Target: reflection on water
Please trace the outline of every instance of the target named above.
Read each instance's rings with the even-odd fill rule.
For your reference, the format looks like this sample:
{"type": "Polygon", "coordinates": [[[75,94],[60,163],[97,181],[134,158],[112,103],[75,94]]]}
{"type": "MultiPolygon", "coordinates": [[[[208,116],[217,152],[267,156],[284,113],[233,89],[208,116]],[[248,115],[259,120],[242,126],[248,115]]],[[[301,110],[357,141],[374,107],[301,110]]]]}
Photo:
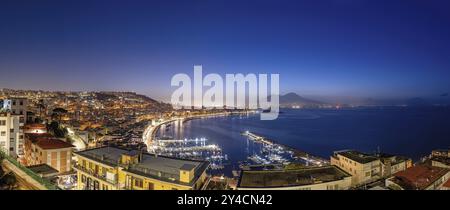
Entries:
{"type": "Polygon", "coordinates": [[[449,148],[450,128],[450,108],[408,108],[400,107],[398,108],[374,108],[343,110],[284,110],[277,120],[269,121],[260,121],[258,115],[218,117],[191,120],[183,123],[174,123],[170,126],[162,127],[157,135],[182,139],[207,138],[209,144],[219,145],[223,154],[228,156],[228,161],[225,165],[225,169],[229,171],[239,169],[239,163],[249,161],[248,157],[254,154],[262,154],[263,146],[250,140],[240,133],[247,130],[257,133],[281,143],[327,159],[335,151],[345,149],[354,149],[366,152],[375,152],[379,147],[382,152],[404,155],[416,159],[429,154],[433,148],[449,148]]]}

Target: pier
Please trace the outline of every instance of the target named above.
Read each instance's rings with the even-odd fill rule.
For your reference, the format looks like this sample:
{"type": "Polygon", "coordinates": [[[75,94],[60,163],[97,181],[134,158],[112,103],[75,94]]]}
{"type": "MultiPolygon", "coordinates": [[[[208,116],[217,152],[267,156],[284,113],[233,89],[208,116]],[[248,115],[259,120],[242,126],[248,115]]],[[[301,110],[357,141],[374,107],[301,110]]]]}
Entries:
{"type": "MultiPolygon", "coordinates": [[[[328,165],[329,161],[325,159],[312,155],[294,148],[288,146],[283,144],[277,143],[274,141],[266,138],[262,136],[256,134],[249,131],[247,131],[240,133],[244,136],[247,136],[250,140],[267,145],[274,146],[278,146],[284,149],[293,153],[294,158],[304,160],[307,164],[311,164],[315,166],[319,166],[328,165]]],[[[258,159],[261,159],[255,156],[251,158],[255,158],[259,160],[259,162],[265,162],[263,161],[258,159]]]]}

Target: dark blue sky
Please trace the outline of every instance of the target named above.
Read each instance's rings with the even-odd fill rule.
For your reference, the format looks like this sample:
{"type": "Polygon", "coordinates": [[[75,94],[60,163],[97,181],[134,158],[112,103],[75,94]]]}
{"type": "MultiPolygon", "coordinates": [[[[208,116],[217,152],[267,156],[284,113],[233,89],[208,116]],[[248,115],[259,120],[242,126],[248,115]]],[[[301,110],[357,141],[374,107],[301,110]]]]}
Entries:
{"type": "Polygon", "coordinates": [[[168,99],[171,93],[170,80],[175,73],[193,73],[193,64],[203,64],[205,73],[279,73],[282,93],[293,91],[304,95],[370,97],[432,97],[450,91],[450,4],[445,1],[382,0],[280,1],[222,1],[218,0],[200,1],[42,1],[2,1],[0,3],[0,87],[24,89],[73,90],[123,90],[136,91],[160,99],[168,99]]]}

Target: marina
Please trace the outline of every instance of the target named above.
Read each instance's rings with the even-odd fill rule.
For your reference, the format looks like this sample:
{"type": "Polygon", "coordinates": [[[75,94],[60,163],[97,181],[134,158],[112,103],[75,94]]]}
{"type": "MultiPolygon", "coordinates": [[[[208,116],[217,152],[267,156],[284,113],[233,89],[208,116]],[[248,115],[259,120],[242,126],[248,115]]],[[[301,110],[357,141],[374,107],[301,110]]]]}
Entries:
{"type": "Polygon", "coordinates": [[[236,117],[240,119],[243,116],[227,116],[230,114],[215,114],[206,116],[201,115],[197,117],[175,118],[153,122],[144,132],[144,139],[147,143],[147,151],[159,155],[198,160],[208,160],[211,164],[210,169],[215,174],[230,174],[229,171],[236,170],[251,166],[270,166],[283,167],[292,163],[308,166],[321,166],[330,164],[327,160],[315,156],[279,143],[249,130],[239,133],[242,137],[240,141],[244,144],[245,156],[240,158],[233,155],[232,159],[228,159],[229,153],[234,151],[224,150],[223,147],[229,148],[223,139],[199,137],[197,133],[189,136],[184,133],[185,126],[189,126],[190,121],[194,119],[203,120],[210,120],[211,117],[221,117],[219,119],[231,117],[236,117]]]}
{"type": "Polygon", "coordinates": [[[276,164],[281,164],[286,165],[290,163],[303,163],[307,166],[321,166],[329,164],[328,160],[308,154],[308,153],[290,147],[282,144],[277,143],[260,135],[258,135],[249,131],[245,131],[240,134],[244,136],[253,141],[262,145],[261,154],[253,154],[247,158],[255,164],[261,165],[276,164]]]}

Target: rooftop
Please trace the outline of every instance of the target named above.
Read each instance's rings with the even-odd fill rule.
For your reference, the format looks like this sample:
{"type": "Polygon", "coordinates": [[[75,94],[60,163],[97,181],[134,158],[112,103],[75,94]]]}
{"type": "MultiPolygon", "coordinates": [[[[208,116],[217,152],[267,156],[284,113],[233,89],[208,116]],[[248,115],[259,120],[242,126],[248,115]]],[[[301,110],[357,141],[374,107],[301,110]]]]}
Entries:
{"type": "MultiPolygon", "coordinates": [[[[161,156],[157,156],[147,153],[142,153],[142,159],[136,164],[129,165],[123,170],[139,175],[180,184],[187,184],[180,182],[180,170],[190,170],[194,169],[194,178],[189,185],[196,181],[201,174],[207,169],[209,163],[205,161],[188,160],[169,157],[161,156]]],[[[133,155],[138,155],[141,151],[124,149],[107,146],[98,148],[90,149],[78,152],[76,154],[102,163],[114,167],[121,165],[120,162],[122,154],[133,155]]]]}
{"type": "Polygon", "coordinates": [[[250,170],[251,171],[243,170],[241,173],[240,179],[237,187],[244,188],[271,188],[286,187],[301,186],[321,183],[325,182],[329,182],[343,179],[351,176],[345,172],[334,166],[325,166],[323,167],[306,168],[291,170],[262,170],[258,171],[250,170]]]}
{"type": "Polygon", "coordinates": [[[448,179],[446,183],[444,183],[443,187],[450,188],[450,178],[449,181],[448,179]]]}
{"type": "Polygon", "coordinates": [[[44,177],[46,176],[50,176],[55,175],[59,173],[57,170],[50,166],[46,164],[41,164],[37,165],[31,166],[26,167],[35,173],[40,175],[44,177]]]}
{"type": "Polygon", "coordinates": [[[413,189],[425,189],[437,180],[449,172],[449,169],[431,166],[423,164],[414,166],[402,171],[395,173],[390,180],[399,185],[404,189],[410,190],[413,189]]]}
{"type": "Polygon", "coordinates": [[[34,124],[27,124],[23,127],[26,129],[46,129],[46,125],[44,124],[36,123],[32,123],[34,124]]]}
{"type": "Polygon", "coordinates": [[[377,160],[379,159],[375,156],[363,153],[358,151],[348,150],[346,151],[339,151],[334,153],[337,154],[338,154],[343,156],[356,162],[364,164],[367,163],[377,160]]]}
{"type": "Polygon", "coordinates": [[[31,140],[29,141],[35,142],[38,140],[36,139],[48,137],[53,137],[53,135],[49,133],[25,133],[25,135],[26,139],[31,140]]]}
{"type": "Polygon", "coordinates": [[[70,148],[75,147],[75,146],[69,143],[59,139],[55,138],[49,138],[45,137],[47,138],[38,138],[36,142],[34,143],[37,145],[41,148],[44,149],[57,149],[70,148]]]}
{"type": "Polygon", "coordinates": [[[73,145],[60,139],[56,138],[52,135],[48,133],[27,133],[26,135],[25,133],[26,140],[27,139],[38,146],[43,149],[56,149],[69,148],[74,147],[73,145]]]}
{"type": "Polygon", "coordinates": [[[450,157],[449,157],[435,156],[437,157],[432,157],[431,159],[432,161],[436,161],[446,165],[449,166],[450,166],[450,157]]]}

